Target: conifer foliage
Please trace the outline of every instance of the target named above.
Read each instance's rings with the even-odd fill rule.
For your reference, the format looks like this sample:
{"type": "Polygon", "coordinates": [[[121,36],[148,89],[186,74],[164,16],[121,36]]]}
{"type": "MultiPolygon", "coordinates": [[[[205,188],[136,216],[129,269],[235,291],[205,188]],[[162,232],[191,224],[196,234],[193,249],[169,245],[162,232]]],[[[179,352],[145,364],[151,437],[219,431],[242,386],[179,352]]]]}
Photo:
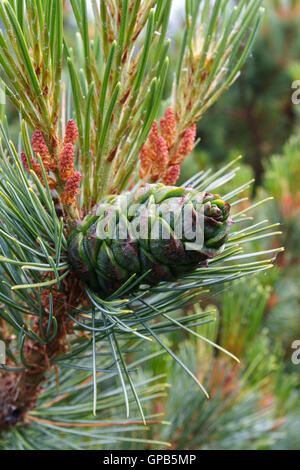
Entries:
{"type": "MultiPolygon", "coordinates": [[[[168,69],[170,42],[167,37],[172,0],[92,0],[92,19],[85,0],[70,0],[77,31],[75,45],[64,31],[64,10],[68,3],[61,0],[2,1],[0,5],[0,15],[4,27],[0,34],[0,61],[2,84],[8,98],[20,115],[19,141],[14,143],[9,136],[9,125],[5,117],[0,124],[0,334],[6,346],[7,362],[0,368],[0,434],[4,448],[84,448],[87,436],[91,438],[90,447],[126,439],[123,431],[134,432],[144,423],[158,422],[160,417],[149,415],[148,402],[165,390],[162,381],[138,374],[137,368],[149,359],[139,351],[144,342],[155,341],[159,349],[152,356],[166,351],[206,393],[201,381],[164,342],[162,334],[174,330],[188,330],[207,321],[207,313],[177,314],[185,307],[194,303],[207,288],[270,268],[276,249],[257,252],[247,250],[247,242],[274,235],[273,227],[263,222],[253,224],[247,214],[256,208],[237,209],[243,186],[220,196],[210,197],[237,173],[236,160],[216,172],[204,171],[196,175],[181,188],[170,188],[178,179],[181,163],[194,148],[197,122],[205,112],[239,76],[241,68],[250,54],[263,14],[259,0],[229,2],[225,0],[186,0],[186,23],[170,106],[159,117],[168,69]],[[181,197],[198,194],[206,204],[206,216],[210,221],[206,241],[209,254],[193,264],[193,270],[183,269],[170,278],[161,275],[154,284],[150,280],[153,263],[135,270],[128,246],[120,256],[122,262],[128,258],[129,275],[120,275],[115,287],[105,266],[115,264],[110,246],[97,258],[99,290],[85,276],[79,275],[70,256],[70,242],[79,237],[77,262],[89,255],[85,225],[106,198],[110,200],[143,190],[145,184],[158,185],[146,202],[155,207],[159,202],[158,191],[181,197]],[[229,233],[228,219],[230,205],[233,224],[229,233]]],[[[151,237],[146,240],[147,252],[152,254],[151,237]]],[[[159,240],[155,250],[163,256],[159,240]]],[[[158,261],[156,268],[162,267],[165,261],[158,261]]]]}

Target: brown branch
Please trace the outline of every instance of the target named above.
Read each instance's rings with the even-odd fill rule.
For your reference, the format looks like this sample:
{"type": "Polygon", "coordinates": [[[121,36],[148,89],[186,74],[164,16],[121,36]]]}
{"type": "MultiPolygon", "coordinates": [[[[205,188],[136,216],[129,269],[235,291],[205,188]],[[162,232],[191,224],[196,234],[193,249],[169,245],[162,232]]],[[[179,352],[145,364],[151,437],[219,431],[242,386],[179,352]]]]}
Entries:
{"type": "MultiPolygon", "coordinates": [[[[23,422],[28,412],[35,407],[47,372],[51,370],[53,366],[53,360],[62,354],[66,353],[68,349],[68,345],[67,336],[72,333],[72,322],[66,314],[71,310],[71,306],[76,307],[80,304],[83,296],[83,292],[77,279],[70,275],[64,282],[63,290],[55,294],[53,299],[54,309],[54,316],[57,322],[58,328],[55,338],[47,344],[43,345],[37,341],[28,340],[24,348],[24,357],[29,367],[20,372],[2,371],[0,373],[0,435],[3,431],[7,431],[18,423],[23,422]]],[[[37,320],[34,325],[33,329],[39,336],[41,335],[39,322],[37,320]]],[[[42,297],[47,305],[49,298],[49,291],[45,290],[42,297]]],[[[47,325],[48,319],[46,316],[45,321],[47,325]]]]}

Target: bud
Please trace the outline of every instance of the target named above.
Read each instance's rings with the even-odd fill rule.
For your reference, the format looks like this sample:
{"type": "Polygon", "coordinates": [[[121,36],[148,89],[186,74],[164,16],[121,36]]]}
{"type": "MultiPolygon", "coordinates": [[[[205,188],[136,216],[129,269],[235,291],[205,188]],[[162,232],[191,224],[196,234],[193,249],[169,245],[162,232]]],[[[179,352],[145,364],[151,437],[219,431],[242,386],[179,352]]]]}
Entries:
{"type": "Polygon", "coordinates": [[[75,146],[79,134],[78,129],[75,122],[71,119],[70,119],[67,124],[66,129],[63,145],[64,148],[67,144],[73,144],[71,145],[75,146]]]}
{"type": "Polygon", "coordinates": [[[186,131],[178,148],[171,160],[172,165],[173,164],[179,164],[191,153],[194,148],[196,136],[196,124],[194,124],[191,128],[186,131]]]}
{"type": "Polygon", "coordinates": [[[159,138],[159,132],[158,125],[156,121],[154,121],[152,127],[151,131],[148,138],[149,143],[149,147],[150,153],[152,160],[154,160],[156,159],[157,151],[157,146],[159,138]]]}
{"type": "Polygon", "coordinates": [[[79,192],[79,188],[82,176],[79,172],[75,172],[69,179],[66,184],[64,189],[64,193],[62,194],[61,199],[62,204],[67,205],[71,205],[75,202],[75,198],[78,194],[79,192]]]}
{"type": "Polygon", "coordinates": [[[30,170],[27,158],[25,152],[22,152],[20,157],[21,159],[21,161],[26,171],[29,172],[30,170]]]}
{"type": "Polygon", "coordinates": [[[180,175],[180,167],[179,165],[175,165],[170,167],[162,180],[163,183],[168,186],[174,186],[177,181],[180,175]]]}
{"type": "MultiPolygon", "coordinates": [[[[31,165],[33,170],[41,181],[43,181],[43,177],[42,170],[40,164],[35,161],[31,156],[30,159],[31,165]]],[[[30,172],[30,168],[28,162],[25,152],[22,152],[21,155],[21,160],[23,164],[23,165],[27,172],[30,172]]]]}
{"type": "Polygon", "coordinates": [[[163,137],[159,137],[158,139],[157,146],[157,152],[156,157],[153,163],[151,174],[153,180],[157,180],[164,175],[166,169],[168,165],[169,159],[168,147],[166,142],[163,137]]]}
{"type": "Polygon", "coordinates": [[[74,171],[74,160],[75,148],[73,144],[69,143],[64,146],[64,147],[60,157],[59,166],[59,170],[60,178],[64,181],[66,181],[73,175],[74,171]]]}
{"type": "Polygon", "coordinates": [[[141,179],[145,178],[149,172],[151,167],[152,163],[151,153],[147,144],[144,144],[144,145],[141,150],[140,157],[140,170],[139,174],[141,179]]]}
{"type": "Polygon", "coordinates": [[[168,145],[168,148],[171,149],[175,143],[177,127],[176,122],[175,116],[173,111],[171,107],[166,110],[165,116],[160,121],[161,136],[164,138],[168,145]]]}
{"type": "Polygon", "coordinates": [[[50,153],[45,141],[44,137],[42,133],[38,128],[34,133],[32,137],[32,146],[35,153],[40,155],[41,158],[44,166],[46,170],[49,170],[54,171],[56,168],[56,163],[53,156],[50,153]]]}
{"type": "MultiPolygon", "coordinates": [[[[41,167],[39,163],[35,161],[31,156],[30,160],[32,168],[35,173],[40,181],[44,186],[44,179],[41,167]]],[[[24,167],[27,172],[30,172],[30,168],[28,162],[25,152],[21,152],[21,160],[24,167]]],[[[52,178],[46,173],[46,175],[50,190],[51,189],[55,189],[56,185],[56,181],[52,178]]]]}

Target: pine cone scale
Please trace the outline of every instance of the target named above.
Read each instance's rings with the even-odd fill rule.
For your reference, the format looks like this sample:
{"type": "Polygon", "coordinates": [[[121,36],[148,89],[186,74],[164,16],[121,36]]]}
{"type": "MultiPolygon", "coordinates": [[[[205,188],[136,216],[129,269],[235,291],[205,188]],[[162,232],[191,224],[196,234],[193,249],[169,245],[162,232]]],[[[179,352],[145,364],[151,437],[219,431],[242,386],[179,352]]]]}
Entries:
{"type": "Polygon", "coordinates": [[[99,205],[94,215],[87,218],[76,230],[70,240],[68,254],[70,263],[81,279],[104,298],[112,294],[122,286],[132,275],[143,276],[143,284],[155,285],[164,281],[174,281],[181,275],[191,272],[221,252],[227,239],[232,221],[230,217],[230,206],[218,196],[198,192],[190,188],[169,187],[162,184],[147,184],[133,192],[118,196],[108,197],[104,203],[99,205]],[[203,244],[199,246],[195,244],[198,232],[203,235],[203,244]],[[181,237],[177,235],[178,225],[181,230],[181,237]]]}

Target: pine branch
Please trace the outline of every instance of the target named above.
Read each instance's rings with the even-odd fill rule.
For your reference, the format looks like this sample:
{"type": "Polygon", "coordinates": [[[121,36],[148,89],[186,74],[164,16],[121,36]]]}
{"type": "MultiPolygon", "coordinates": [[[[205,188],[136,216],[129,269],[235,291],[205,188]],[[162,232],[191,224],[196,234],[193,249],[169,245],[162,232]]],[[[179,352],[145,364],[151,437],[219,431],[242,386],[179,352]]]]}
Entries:
{"type": "MultiPolygon", "coordinates": [[[[52,430],[64,432],[67,447],[85,447],[74,435],[100,437],[100,432],[90,433],[90,424],[100,428],[105,424],[90,415],[99,408],[119,407],[125,403],[127,416],[132,408],[140,413],[143,422],[148,419],[143,405],[147,395],[146,380],[140,388],[134,377],[137,366],[148,358],[129,362],[130,351],[142,342],[155,342],[179,363],[204,391],[203,385],[191,370],[163,341],[162,335],[182,329],[186,331],[212,320],[211,312],[198,312],[184,316],[179,311],[197,302],[208,288],[270,269],[276,250],[244,251],[245,244],[274,236],[276,225],[265,222],[251,223],[247,214],[265,201],[242,208],[238,205],[249,183],[231,189],[223,198],[209,194],[234,179],[237,169],[234,161],[213,174],[208,171],[196,175],[181,188],[167,186],[174,175],[160,170],[172,170],[178,178],[178,166],[194,147],[197,121],[208,107],[232,84],[248,55],[261,19],[260,1],[252,0],[247,7],[244,0],[229,15],[226,1],[218,0],[210,13],[208,0],[199,10],[200,1],[187,1],[187,24],[175,94],[175,113],[168,110],[158,132],[157,119],[167,75],[169,43],[166,39],[171,0],[109,1],[93,2],[94,28],[90,31],[85,0],[70,1],[79,32],[76,36],[78,55],[63,36],[63,0],[51,0],[44,5],[38,0],[29,0],[24,7],[23,2],[4,1],[0,5],[0,14],[7,34],[0,34],[0,65],[4,75],[7,94],[22,116],[20,145],[25,151],[19,156],[6,131],[6,124],[1,124],[0,179],[0,301],[4,308],[0,312],[1,332],[9,343],[13,332],[16,336],[7,365],[0,369],[1,393],[0,430],[8,430],[21,448],[34,447],[31,431],[36,432],[42,447],[52,430]],[[152,176],[156,182],[166,177],[147,195],[153,210],[165,198],[201,199],[210,223],[205,251],[189,269],[180,262],[174,276],[165,277],[161,274],[169,260],[157,263],[160,276],[153,283],[153,263],[147,268],[127,271],[134,258],[121,252],[124,276],[111,277],[105,266],[119,266],[108,246],[102,243],[102,261],[98,262],[97,251],[87,254],[89,230],[95,221],[97,205],[125,199],[144,191],[140,153],[145,144],[152,157],[152,176]],[[120,384],[116,401],[98,398],[98,384],[116,378],[120,384]],[[60,397],[62,408],[52,401],[43,405],[54,387],[53,371],[59,369],[64,392],[60,397]],[[196,49],[192,39],[197,35],[197,17],[200,21],[202,54],[196,49]],[[71,262],[71,242],[77,238],[78,266],[71,262]],[[64,54],[69,80],[66,86],[61,84],[64,54]],[[87,385],[94,391],[93,410],[87,399],[87,385]],[[229,236],[229,217],[230,203],[235,224],[229,236]],[[52,377],[52,384],[43,391],[44,378],[52,377]],[[66,419],[52,419],[63,408],[66,419]],[[23,425],[28,419],[31,424],[28,435],[23,425]],[[83,382],[78,382],[73,377],[74,369],[83,382]],[[187,76],[182,74],[182,65],[187,66],[187,76]],[[77,279],[83,270],[82,283],[77,279]]],[[[153,258],[150,238],[138,253],[153,258]]],[[[125,429],[139,430],[133,419],[125,429]]],[[[58,448],[55,436],[49,440],[49,447],[58,448]]],[[[152,397],[163,392],[153,386],[152,397]]],[[[105,435],[104,443],[112,441],[105,435]]],[[[182,251],[188,251],[187,242],[182,251]]]]}
{"type": "Polygon", "coordinates": [[[256,0],[251,2],[241,1],[234,7],[228,2],[220,0],[215,2],[212,9],[210,0],[206,0],[199,13],[200,0],[191,0],[186,2],[186,26],[181,47],[181,52],[173,94],[174,108],[179,127],[179,136],[193,124],[201,119],[206,110],[238,79],[241,70],[249,55],[261,23],[264,11],[260,6],[262,1],[256,0]],[[197,24],[198,14],[200,18],[200,24],[197,24]]]}
{"type": "MultiPolygon", "coordinates": [[[[34,338],[25,342],[25,334],[21,335],[21,341],[20,358],[22,362],[22,371],[13,373],[8,371],[3,373],[0,377],[0,396],[1,400],[0,421],[0,433],[8,430],[17,423],[23,422],[28,412],[36,407],[36,403],[41,391],[42,383],[44,382],[46,374],[51,368],[54,360],[57,356],[66,352],[67,335],[71,330],[71,320],[66,316],[70,307],[65,298],[73,305],[79,304],[81,295],[80,290],[78,296],[78,289],[73,289],[76,284],[76,279],[69,278],[68,283],[64,281],[64,287],[61,292],[57,293],[53,299],[55,307],[52,313],[52,321],[50,324],[50,319],[43,319],[37,318],[33,324],[33,329],[29,331],[34,338]]],[[[41,302],[43,306],[48,300],[49,294],[46,290],[41,297],[41,302]]]]}
{"type": "MultiPolygon", "coordinates": [[[[239,245],[244,242],[272,235],[272,226],[266,225],[262,231],[253,224],[232,234],[226,249],[212,260],[207,267],[198,268],[195,272],[182,277],[181,283],[165,283],[150,289],[139,287],[142,279],[131,280],[139,290],[133,294],[127,291],[133,287],[127,283],[106,301],[87,289],[90,301],[94,306],[96,315],[94,320],[90,304],[85,300],[83,286],[74,290],[74,279],[69,273],[69,265],[66,255],[67,244],[62,231],[62,226],[57,217],[49,188],[45,190],[37,178],[33,180],[40,197],[39,202],[11,144],[3,129],[3,138],[13,158],[1,158],[2,175],[10,175],[10,181],[6,183],[2,177],[2,194],[0,211],[3,222],[1,228],[2,242],[2,283],[0,298],[5,303],[8,314],[0,314],[18,333],[20,345],[12,370],[4,371],[4,381],[16,373],[19,402],[12,403],[10,395],[3,398],[3,428],[7,429],[7,419],[14,419],[10,414],[19,409],[16,421],[22,420],[35,403],[46,372],[55,364],[65,367],[80,368],[77,357],[91,346],[90,335],[93,331],[96,350],[102,342],[107,343],[113,335],[117,348],[111,358],[113,362],[106,372],[116,368],[119,354],[123,356],[126,339],[147,339],[152,337],[160,342],[159,335],[182,328],[180,324],[195,326],[207,321],[207,314],[187,317],[174,324],[174,320],[156,321],[159,317],[192,304],[206,288],[270,268],[269,256],[276,252],[249,253],[245,258],[239,245]],[[72,333],[68,350],[62,350],[61,342],[66,346],[66,333],[72,333]],[[56,335],[50,340],[44,337],[47,330],[50,335],[56,335]],[[34,370],[37,363],[43,370],[34,370]],[[19,225],[20,215],[22,220],[22,230],[19,225]],[[247,258],[255,258],[250,264],[247,258]],[[59,299],[64,302],[63,310],[59,299]],[[27,393],[29,385],[32,393],[27,393]],[[63,325],[68,325],[67,332],[63,325]],[[266,260],[259,259],[265,255],[266,260]],[[67,275],[64,281],[59,280],[67,275]]],[[[210,178],[201,174],[188,183],[205,192],[208,187],[212,190],[234,177],[233,162],[210,178]]],[[[243,184],[232,196],[232,190],[226,197],[238,198],[245,188],[243,184]]],[[[123,363],[123,367],[118,369],[120,374],[130,374],[123,363]]],[[[95,367],[84,366],[91,374],[95,367]]],[[[244,216],[238,215],[238,219],[242,222],[244,216]]],[[[130,375],[126,375],[131,386],[130,375]]]]}

